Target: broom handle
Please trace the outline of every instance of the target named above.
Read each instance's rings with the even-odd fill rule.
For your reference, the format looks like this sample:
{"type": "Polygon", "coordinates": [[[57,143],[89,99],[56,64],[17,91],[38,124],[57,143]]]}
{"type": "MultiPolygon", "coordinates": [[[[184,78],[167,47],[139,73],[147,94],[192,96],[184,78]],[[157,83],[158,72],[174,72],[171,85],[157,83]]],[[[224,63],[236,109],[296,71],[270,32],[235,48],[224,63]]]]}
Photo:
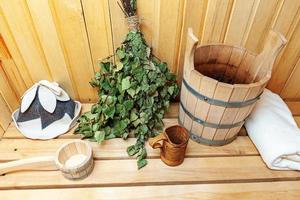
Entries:
{"type": "Polygon", "coordinates": [[[53,170],[57,169],[57,168],[54,161],[55,157],[53,156],[45,156],[41,157],[37,157],[31,158],[8,162],[6,163],[0,164],[0,175],[10,172],[24,170],[30,170],[43,168],[45,171],[45,167],[48,170],[53,170]]]}

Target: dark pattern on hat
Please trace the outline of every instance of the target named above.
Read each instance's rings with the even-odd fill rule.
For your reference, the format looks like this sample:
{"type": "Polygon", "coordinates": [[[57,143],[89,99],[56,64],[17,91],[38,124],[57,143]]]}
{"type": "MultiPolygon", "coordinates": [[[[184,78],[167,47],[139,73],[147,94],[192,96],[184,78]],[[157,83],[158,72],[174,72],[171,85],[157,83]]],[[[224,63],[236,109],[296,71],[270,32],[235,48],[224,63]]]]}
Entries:
{"type": "Polygon", "coordinates": [[[66,112],[70,117],[72,119],[74,118],[75,106],[76,106],[75,102],[71,99],[67,101],[61,101],[57,100],[57,102],[55,110],[53,113],[50,113],[44,109],[39,100],[37,93],[39,92],[39,88],[38,88],[33,102],[31,104],[29,108],[23,113],[19,110],[17,122],[23,122],[41,118],[42,128],[43,129],[50,125],[50,124],[63,118],[66,112]]]}

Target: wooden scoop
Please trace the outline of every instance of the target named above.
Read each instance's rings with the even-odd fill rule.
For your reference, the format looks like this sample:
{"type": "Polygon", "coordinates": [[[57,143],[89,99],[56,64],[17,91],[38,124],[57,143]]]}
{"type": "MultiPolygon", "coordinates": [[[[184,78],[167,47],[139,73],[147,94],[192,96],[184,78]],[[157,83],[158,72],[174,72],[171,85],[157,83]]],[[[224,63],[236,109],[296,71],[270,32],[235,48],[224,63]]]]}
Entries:
{"type": "Polygon", "coordinates": [[[62,172],[65,178],[70,179],[81,179],[87,177],[91,172],[93,168],[93,155],[91,146],[86,142],[80,140],[76,140],[62,145],[57,151],[55,156],[48,156],[31,158],[14,161],[0,164],[0,175],[7,173],[15,171],[28,170],[38,169],[46,167],[53,170],[58,168],[62,172]]]}

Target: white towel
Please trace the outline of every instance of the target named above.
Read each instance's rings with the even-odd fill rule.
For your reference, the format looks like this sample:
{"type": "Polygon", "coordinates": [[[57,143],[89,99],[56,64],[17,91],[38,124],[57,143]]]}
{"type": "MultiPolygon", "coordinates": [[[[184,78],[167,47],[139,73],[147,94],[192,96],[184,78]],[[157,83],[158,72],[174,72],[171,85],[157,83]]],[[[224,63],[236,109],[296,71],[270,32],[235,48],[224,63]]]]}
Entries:
{"type": "Polygon", "coordinates": [[[289,109],[283,100],[277,94],[273,93],[269,90],[265,89],[265,90],[250,116],[246,120],[245,126],[250,137],[260,153],[264,161],[269,168],[279,170],[300,170],[300,131],[289,109]]]}

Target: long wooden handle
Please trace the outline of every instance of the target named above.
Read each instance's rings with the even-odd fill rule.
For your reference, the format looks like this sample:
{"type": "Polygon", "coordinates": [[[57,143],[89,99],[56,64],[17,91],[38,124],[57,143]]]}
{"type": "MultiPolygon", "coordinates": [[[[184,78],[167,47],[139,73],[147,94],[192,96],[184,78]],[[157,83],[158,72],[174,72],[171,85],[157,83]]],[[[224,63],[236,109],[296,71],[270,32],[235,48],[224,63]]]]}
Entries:
{"type": "Polygon", "coordinates": [[[185,52],[184,69],[184,78],[187,80],[189,80],[190,73],[194,68],[194,55],[196,47],[198,43],[198,39],[193,33],[193,32],[192,28],[188,28],[187,37],[185,52]]]}
{"type": "Polygon", "coordinates": [[[54,156],[46,156],[42,157],[38,157],[25,159],[14,161],[9,162],[1,164],[0,165],[0,175],[11,172],[15,171],[26,170],[42,169],[45,170],[53,170],[57,169],[57,168],[54,161],[54,156]]]}

